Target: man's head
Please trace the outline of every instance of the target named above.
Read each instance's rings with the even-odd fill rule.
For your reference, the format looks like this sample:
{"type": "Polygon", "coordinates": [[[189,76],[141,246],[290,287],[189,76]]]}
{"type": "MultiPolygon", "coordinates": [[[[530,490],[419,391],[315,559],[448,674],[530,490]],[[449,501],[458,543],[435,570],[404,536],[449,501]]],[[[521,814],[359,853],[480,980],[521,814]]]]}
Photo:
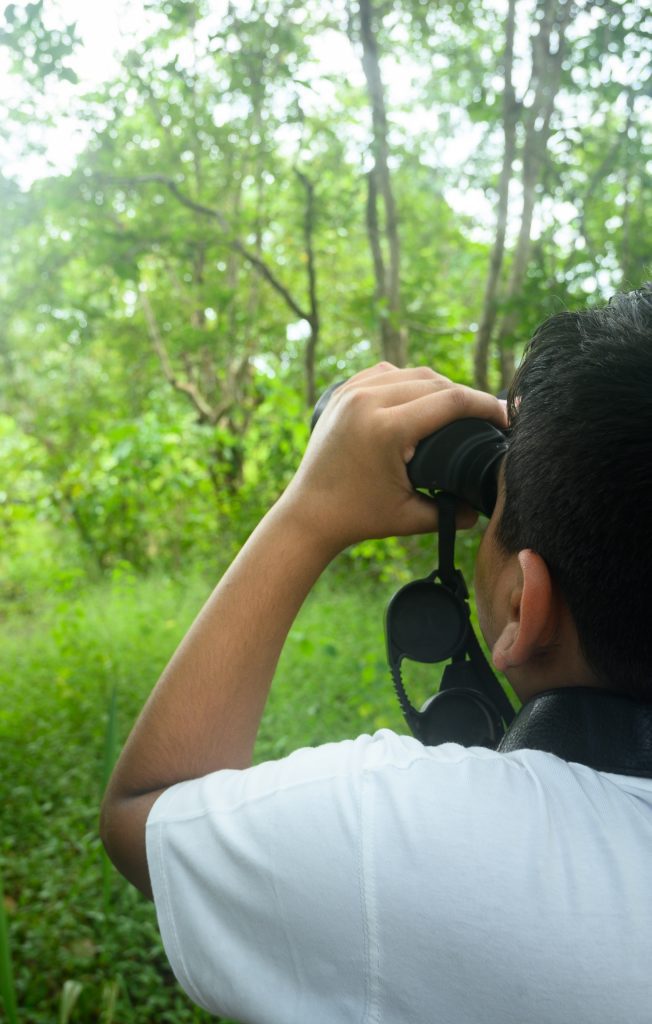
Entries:
{"type": "MultiPolygon", "coordinates": [[[[537,665],[552,653],[551,663],[578,676],[566,680],[567,685],[595,682],[652,699],[652,629],[649,622],[652,557],[650,530],[652,523],[652,287],[615,297],[606,308],[554,315],[538,329],[527,349],[509,394],[510,445],[504,466],[503,491],[480,554],[479,590],[487,593],[487,558],[496,559],[506,568],[503,597],[513,605],[524,597],[523,580],[530,573],[530,595],[536,595],[542,567],[550,578],[544,582],[543,607],[533,599],[532,607],[541,613],[537,665]],[[574,637],[577,651],[564,651],[574,637]]],[[[521,606],[509,613],[498,595],[487,612],[489,641],[496,644],[510,613],[515,629],[521,618],[521,606]]]]}

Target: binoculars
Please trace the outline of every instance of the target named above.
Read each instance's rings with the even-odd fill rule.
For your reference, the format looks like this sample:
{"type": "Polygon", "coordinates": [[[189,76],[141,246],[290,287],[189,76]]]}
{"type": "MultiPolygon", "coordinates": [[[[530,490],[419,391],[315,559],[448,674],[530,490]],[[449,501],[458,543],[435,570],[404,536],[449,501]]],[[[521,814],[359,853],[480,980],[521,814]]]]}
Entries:
{"type": "MultiPolygon", "coordinates": [[[[416,737],[428,745],[449,741],[495,748],[514,716],[513,708],[485,658],[472,628],[466,583],[454,563],[455,505],[458,498],[489,518],[497,501],[499,467],[507,449],[506,435],[490,423],[473,417],[453,421],[419,442],[406,470],[413,487],[437,497],[439,508],[439,566],[429,576],[403,586],[388,604],[385,622],[388,661],[396,694],[408,726],[416,737]],[[419,709],[412,705],[403,683],[401,665],[404,660],[430,664],[448,660],[438,692],[419,709]]],[[[334,390],[344,382],[335,383],[324,393],[316,404],[311,423],[312,430],[334,390]]]]}

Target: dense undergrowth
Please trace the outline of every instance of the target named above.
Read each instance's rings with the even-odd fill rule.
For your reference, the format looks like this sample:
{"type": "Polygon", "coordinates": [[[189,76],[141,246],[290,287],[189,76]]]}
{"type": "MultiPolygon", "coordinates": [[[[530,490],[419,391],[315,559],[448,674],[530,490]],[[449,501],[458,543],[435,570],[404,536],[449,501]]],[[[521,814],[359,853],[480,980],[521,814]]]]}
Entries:
{"type": "MultiPolygon", "coordinates": [[[[143,579],[122,566],[108,581],[81,585],[75,574],[59,576],[55,587],[36,589],[13,607],[5,601],[0,629],[0,864],[11,959],[4,982],[0,947],[0,991],[14,983],[17,1022],[32,1024],[100,1021],[104,1024],[179,1024],[210,1019],[190,1003],[174,980],[160,945],[153,908],[123,881],[106,860],[97,835],[98,803],[115,756],[151,687],[213,585],[204,572],[175,579],[161,575],[143,579]]],[[[389,680],[384,651],[383,612],[393,588],[414,575],[426,575],[435,559],[428,543],[413,551],[410,566],[393,561],[370,573],[369,563],[343,558],[327,572],[308,599],[288,639],[264,717],[256,751],[256,760],[279,757],[299,746],[335,740],[384,727],[406,731],[389,680]]],[[[430,666],[410,683],[417,688],[416,703],[436,687],[437,672],[430,666]]],[[[476,540],[460,545],[466,562],[476,540]]]]}
{"type": "MultiPolygon", "coordinates": [[[[98,804],[111,761],[152,685],[211,587],[199,575],[182,581],[159,577],[143,580],[121,572],[109,582],[43,600],[35,610],[8,614],[0,627],[2,654],[0,685],[0,855],[18,1020],[35,1024],[67,1020],[158,1024],[209,1019],[190,1004],[174,981],[161,949],[153,909],[115,873],[104,857],[97,835],[98,804]]],[[[280,756],[298,745],[315,744],[383,726],[402,727],[383,663],[382,614],[389,587],[361,579],[347,585],[335,570],[318,585],[306,604],[288,642],[264,719],[256,759],[280,756]]]]}

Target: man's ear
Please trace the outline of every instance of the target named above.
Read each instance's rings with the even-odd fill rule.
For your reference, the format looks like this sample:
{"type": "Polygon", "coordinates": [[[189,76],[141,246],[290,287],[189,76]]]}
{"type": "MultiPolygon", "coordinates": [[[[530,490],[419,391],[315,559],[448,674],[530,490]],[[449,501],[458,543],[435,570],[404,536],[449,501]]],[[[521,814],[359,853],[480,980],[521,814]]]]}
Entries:
{"type": "Polygon", "coordinates": [[[554,588],[546,562],[532,550],[524,549],[518,553],[518,570],[509,594],[508,618],[493,647],[492,655],[494,664],[499,671],[520,667],[529,662],[549,646],[556,632],[558,611],[554,588]]]}

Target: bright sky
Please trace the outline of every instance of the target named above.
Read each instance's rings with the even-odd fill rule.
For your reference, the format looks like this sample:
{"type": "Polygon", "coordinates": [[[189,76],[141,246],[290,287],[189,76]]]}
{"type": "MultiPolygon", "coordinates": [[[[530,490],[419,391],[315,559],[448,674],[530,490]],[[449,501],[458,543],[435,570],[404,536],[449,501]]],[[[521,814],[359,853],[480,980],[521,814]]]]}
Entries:
{"type": "MultiPolygon", "coordinates": [[[[80,84],[74,87],[67,83],[52,83],[43,101],[53,109],[70,110],[76,95],[111,78],[119,71],[119,57],[156,26],[156,15],[146,11],[143,0],[108,0],[92,3],[87,0],[45,0],[44,22],[51,28],[60,28],[75,21],[82,43],[69,62],[80,78],[80,84]]],[[[27,185],[36,178],[52,172],[69,170],[87,135],[82,125],[67,125],[66,131],[56,130],[45,134],[45,156],[25,156],[16,152],[3,153],[2,170],[27,185]]],[[[317,60],[332,71],[346,70],[354,78],[359,76],[363,85],[364,81],[358,61],[339,35],[327,32],[322,39],[315,55],[317,60]]],[[[10,74],[8,57],[0,50],[0,101],[9,105],[20,89],[20,83],[10,74]]],[[[227,0],[212,0],[210,17],[218,21],[227,10],[227,0]]],[[[15,6],[24,8],[30,0],[14,0],[15,6]]]]}
{"type": "MultiPolygon", "coordinates": [[[[155,16],[145,10],[143,0],[107,0],[90,4],[87,0],[45,0],[45,20],[49,27],[61,27],[74,21],[83,43],[70,62],[82,81],[76,88],[65,82],[52,83],[43,102],[53,110],[74,111],[76,95],[113,77],[119,69],[119,56],[155,26],[155,16]]],[[[15,177],[24,185],[48,173],[65,172],[72,166],[87,137],[88,130],[82,123],[71,118],[63,126],[60,119],[57,128],[45,134],[39,129],[38,138],[45,143],[45,154],[24,156],[17,148],[3,154],[2,168],[7,175],[15,177]]],[[[346,74],[349,80],[364,88],[365,83],[359,57],[341,33],[327,31],[314,41],[313,50],[316,65],[321,71],[346,74]]],[[[391,90],[393,105],[410,108],[410,76],[404,68],[386,59],[384,69],[385,79],[391,90]]],[[[10,104],[20,89],[20,82],[8,74],[8,62],[0,49],[0,103],[10,104]]],[[[433,130],[433,115],[431,111],[415,110],[399,115],[404,127],[414,132],[433,130]]],[[[471,149],[477,141],[467,136],[466,140],[456,139],[453,163],[464,163],[464,142],[471,149]]],[[[218,21],[227,8],[227,0],[212,0],[212,18],[218,21]]],[[[319,92],[320,103],[327,102],[329,82],[321,81],[319,92]]],[[[28,0],[16,0],[16,6],[25,6],[28,0]]]]}
{"type": "MultiPolygon", "coordinates": [[[[45,107],[54,110],[68,110],[73,103],[75,95],[112,77],[118,69],[117,53],[124,52],[133,40],[146,29],[146,15],[141,5],[117,0],[112,2],[90,3],[86,0],[45,0],[44,19],[49,28],[62,27],[73,22],[77,22],[77,32],[84,42],[70,62],[80,79],[80,84],[74,87],[64,82],[50,85],[43,101],[45,107]]],[[[65,172],[72,166],[76,155],[83,147],[86,136],[83,125],[68,123],[63,131],[60,126],[48,132],[39,131],[38,139],[44,143],[45,153],[41,156],[31,154],[27,157],[19,152],[19,148],[3,152],[2,169],[5,174],[15,177],[24,185],[46,174],[59,171],[65,172]]],[[[20,82],[8,72],[9,60],[0,49],[0,96],[5,104],[9,105],[20,93],[20,82]]],[[[15,6],[24,8],[29,0],[14,0],[15,6]]]]}
{"type": "Polygon", "coordinates": [[[113,52],[121,47],[121,37],[130,30],[126,20],[128,15],[124,9],[120,12],[121,5],[113,3],[89,3],[82,0],[59,0],[56,4],[50,2],[47,6],[53,8],[57,7],[65,23],[76,22],[79,35],[84,41],[84,47],[80,50],[75,62],[75,69],[82,79],[95,83],[105,80],[114,74],[117,67],[113,52]]]}

